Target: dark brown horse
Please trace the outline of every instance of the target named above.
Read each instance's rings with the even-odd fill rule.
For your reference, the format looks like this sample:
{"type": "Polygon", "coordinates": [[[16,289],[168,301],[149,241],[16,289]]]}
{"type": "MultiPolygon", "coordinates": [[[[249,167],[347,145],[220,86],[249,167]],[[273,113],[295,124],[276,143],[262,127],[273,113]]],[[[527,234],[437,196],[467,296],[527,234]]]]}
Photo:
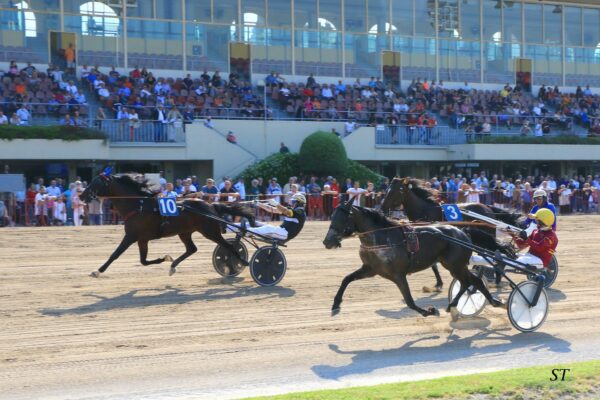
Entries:
{"type": "MultiPolygon", "coordinates": [[[[234,256],[238,257],[238,252],[222,236],[222,224],[209,216],[221,217],[225,214],[247,218],[254,227],[254,215],[252,210],[242,205],[209,204],[203,201],[188,200],[183,202],[179,215],[175,217],[163,217],[159,215],[157,193],[151,190],[145,181],[141,182],[134,180],[128,175],[112,176],[103,174],[94,178],[90,184],[80,196],[83,201],[88,202],[97,197],[110,197],[113,205],[124,219],[125,235],[118,247],[104,264],[98,270],[91,273],[92,277],[97,277],[107,269],[111,263],[133,244],[137,242],[139,247],[140,261],[143,265],[159,264],[166,261],[172,261],[170,275],[175,274],[177,265],[185,259],[196,252],[197,248],[192,240],[192,233],[198,232],[208,239],[224,247],[229,248],[234,256]],[[175,260],[168,256],[147,261],[148,241],[176,235],[177,234],[187,250],[175,260]]],[[[240,260],[244,265],[248,265],[247,260],[240,260]]]]}
{"type": "Polygon", "coordinates": [[[345,277],[335,297],[332,309],[332,315],[339,313],[343,295],[348,285],[353,281],[377,275],[392,281],[397,285],[408,307],[425,316],[440,314],[433,306],[423,310],[415,304],[411,294],[406,275],[429,268],[433,263],[440,262],[461,284],[461,290],[448,306],[447,311],[451,311],[467,288],[472,285],[483,294],[490,303],[495,307],[504,305],[501,301],[490,294],[480,278],[471,272],[468,267],[469,260],[472,253],[470,249],[446,241],[441,235],[447,235],[465,242],[470,242],[469,237],[456,227],[445,225],[418,226],[414,228],[420,244],[420,250],[410,255],[405,245],[407,238],[400,224],[384,216],[381,212],[368,208],[352,206],[350,201],[339,206],[333,213],[330,226],[323,244],[329,249],[340,247],[342,240],[356,233],[360,237],[361,246],[359,254],[363,264],[360,268],[345,277]]]}
{"type": "MultiPolygon", "coordinates": [[[[405,214],[411,222],[436,222],[445,220],[437,189],[428,188],[425,181],[412,178],[394,178],[391,183],[380,208],[386,213],[393,209],[402,205],[405,214]]],[[[492,228],[477,228],[469,227],[464,229],[474,244],[492,251],[498,251],[512,258],[516,258],[514,249],[512,245],[499,242],[496,238],[496,230],[492,228]]],[[[511,212],[503,209],[478,203],[462,203],[458,205],[459,209],[469,210],[514,226],[522,226],[525,217],[518,213],[511,212]]],[[[500,281],[501,274],[496,275],[496,283],[500,281]]],[[[437,266],[433,266],[434,271],[438,279],[437,266]]],[[[474,220],[465,215],[464,220],[469,221],[474,220]]]]}

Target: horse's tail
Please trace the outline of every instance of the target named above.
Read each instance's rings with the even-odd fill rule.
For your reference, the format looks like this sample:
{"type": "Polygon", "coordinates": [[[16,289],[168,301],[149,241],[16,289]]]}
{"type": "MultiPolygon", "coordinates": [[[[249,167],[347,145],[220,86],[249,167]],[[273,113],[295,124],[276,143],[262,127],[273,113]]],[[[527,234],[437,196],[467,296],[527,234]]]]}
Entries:
{"type": "Polygon", "coordinates": [[[222,217],[227,214],[227,215],[236,216],[247,218],[253,228],[256,226],[255,221],[255,214],[253,209],[244,204],[235,203],[229,204],[217,203],[213,203],[212,205],[219,216],[222,217]]]}
{"type": "Polygon", "coordinates": [[[464,231],[470,238],[473,244],[491,251],[495,251],[497,250],[511,258],[516,259],[516,251],[512,244],[508,243],[504,243],[496,239],[495,235],[489,233],[481,229],[477,228],[465,228],[464,231]]]}
{"type": "Polygon", "coordinates": [[[522,214],[515,210],[508,210],[493,206],[488,206],[492,211],[494,215],[494,218],[511,225],[519,227],[524,219],[522,214]]]}

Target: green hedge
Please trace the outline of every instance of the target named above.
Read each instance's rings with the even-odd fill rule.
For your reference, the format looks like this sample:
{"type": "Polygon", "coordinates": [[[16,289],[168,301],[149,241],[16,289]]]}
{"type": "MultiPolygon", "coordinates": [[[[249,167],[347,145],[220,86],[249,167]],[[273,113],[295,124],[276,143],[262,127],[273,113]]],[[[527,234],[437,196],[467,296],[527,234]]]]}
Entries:
{"type": "Polygon", "coordinates": [[[93,129],[69,126],[25,126],[5,125],[0,128],[0,139],[4,140],[23,139],[40,139],[57,140],[74,141],[90,139],[94,139],[107,140],[106,135],[100,131],[93,129]]]}
{"type": "Polygon", "coordinates": [[[300,172],[297,153],[275,153],[262,160],[247,167],[247,168],[239,175],[245,179],[246,185],[249,185],[252,179],[260,177],[267,181],[273,177],[277,177],[279,182],[283,185],[292,176],[300,176],[300,172]]]}
{"type": "Polygon", "coordinates": [[[299,154],[299,162],[305,172],[314,174],[318,176],[326,176],[328,175],[339,176],[345,172],[347,168],[347,156],[345,148],[339,137],[329,132],[318,131],[305,138],[301,146],[299,154]]]}
{"type": "Polygon", "coordinates": [[[471,140],[468,143],[481,144],[554,144],[577,145],[596,145],[600,144],[600,137],[582,137],[571,135],[544,137],[540,137],[504,135],[502,136],[492,136],[471,140]]]}

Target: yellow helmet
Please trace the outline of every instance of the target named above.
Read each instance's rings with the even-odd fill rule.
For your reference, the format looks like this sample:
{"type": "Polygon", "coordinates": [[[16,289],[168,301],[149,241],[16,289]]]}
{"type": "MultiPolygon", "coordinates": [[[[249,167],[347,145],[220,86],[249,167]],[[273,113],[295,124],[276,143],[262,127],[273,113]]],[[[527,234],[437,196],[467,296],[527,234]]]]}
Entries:
{"type": "Polygon", "coordinates": [[[550,227],[551,228],[555,221],[555,217],[553,212],[550,209],[546,208],[541,208],[536,212],[535,217],[535,219],[539,222],[545,227],[550,227]]]}

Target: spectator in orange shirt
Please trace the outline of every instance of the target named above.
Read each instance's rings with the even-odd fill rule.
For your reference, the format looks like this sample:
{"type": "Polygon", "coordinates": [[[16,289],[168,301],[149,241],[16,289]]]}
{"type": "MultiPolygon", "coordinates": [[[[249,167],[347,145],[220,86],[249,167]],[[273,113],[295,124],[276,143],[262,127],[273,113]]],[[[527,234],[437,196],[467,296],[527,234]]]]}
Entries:
{"type": "Polygon", "coordinates": [[[66,61],[67,65],[67,68],[72,69],[76,68],[75,67],[75,50],[72,43],[69,43],[68,47],[64,50],[64,57],[66,61]]]}

